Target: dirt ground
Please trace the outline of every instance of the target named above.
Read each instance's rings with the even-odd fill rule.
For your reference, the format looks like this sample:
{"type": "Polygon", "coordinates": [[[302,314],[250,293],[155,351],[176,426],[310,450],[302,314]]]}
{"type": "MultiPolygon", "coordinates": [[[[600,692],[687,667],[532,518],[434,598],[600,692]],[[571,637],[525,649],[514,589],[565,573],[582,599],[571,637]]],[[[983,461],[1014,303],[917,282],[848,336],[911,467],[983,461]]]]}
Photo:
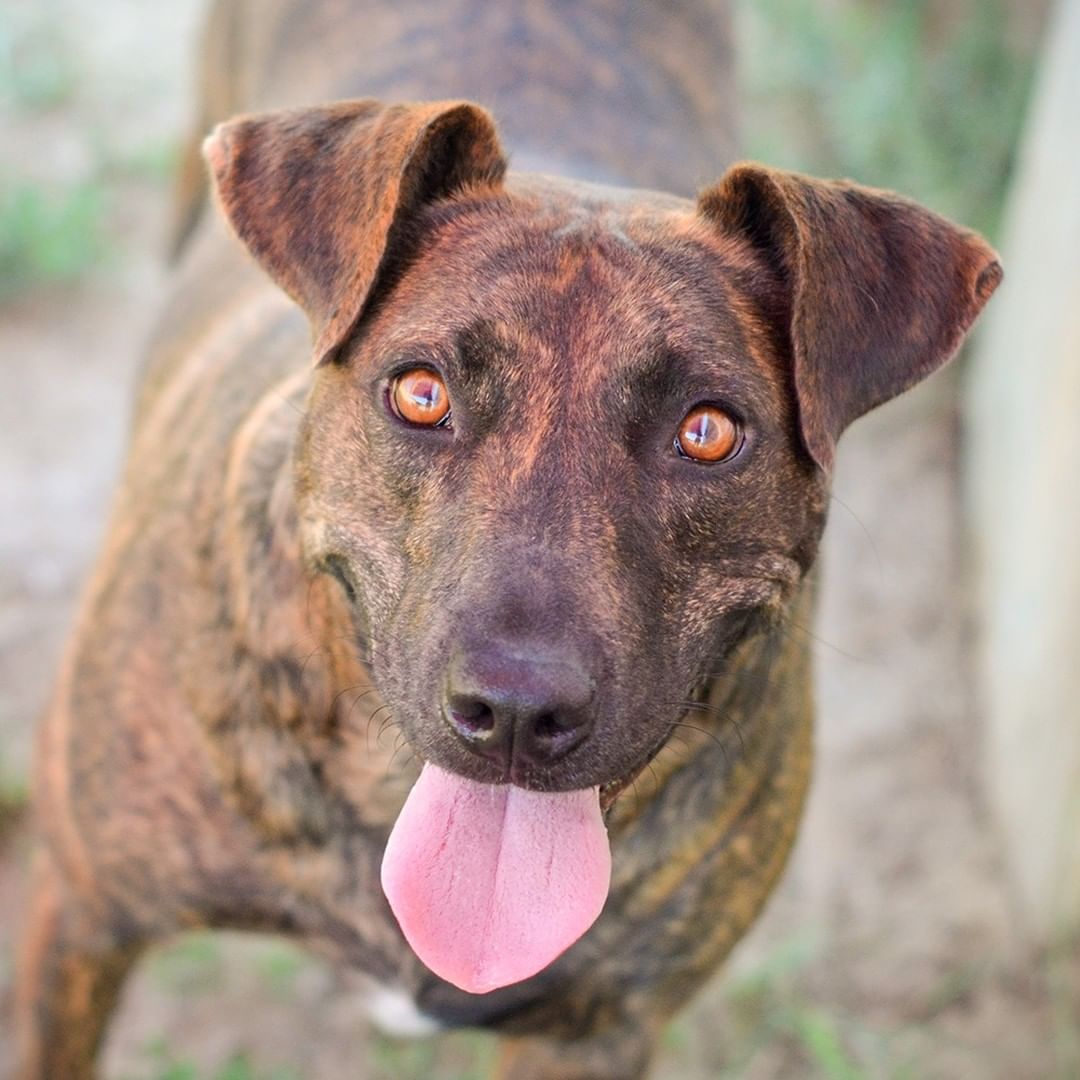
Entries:
{"type": "MultiPolygon", "coordinates": [[[[820,707],[817,773],[804,829],[784,884],[725,972],[670,1029],[655,1075],[662,1078],[793,1077],[1033,1078],[1080,1075],[1077,966],[1065,956],[1033,958],[1022,949],[990,822],[976,786],[980,728],[969,673],[969,629],[965,606],[966,555],[958,494],[956,368],[857,425],[842,442],[835,501],[821,565],[823,600],[814,632],[820,707]]],[[[8,0],[0,17],[0,49],[35,35],[74,69],[71,92],[43,108],[0,100],[0,169],[49,183],[58,175],[88,176],[102,191],[106,232],[94,271],[75,284],[44,284],[0,301],[0,779],[16,789],[27,773],[34,721],[44,702],[80,580],[95,550],[124,438],[132,369],[163,284],[159,253],[167,214],[167,158],[186,120],[197,2],[8,0]]],[[[469,1035],[409,1047],[372,1034],[346,978],[277,941],[195,936],[151,956],[130,984],[110,1036],[104,1073],[108,1079],[478,1077],[492,1052],[487,1040],[469,1035]]],[[[0,857],[0,1074],[4,1069],[17,899],[29,853],[17,834],[0,857]]]]}

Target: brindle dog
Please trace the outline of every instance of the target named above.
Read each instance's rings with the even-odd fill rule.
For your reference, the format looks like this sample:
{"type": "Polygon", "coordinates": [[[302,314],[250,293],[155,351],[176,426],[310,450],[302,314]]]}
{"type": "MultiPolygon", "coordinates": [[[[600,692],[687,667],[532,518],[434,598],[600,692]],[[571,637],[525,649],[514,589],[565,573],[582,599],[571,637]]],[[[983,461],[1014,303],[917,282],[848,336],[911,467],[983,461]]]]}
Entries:
{"type": "Polygon", "coordinates": [[[129,458],[106,539],[41,737],[35,799],[44,838],[20,961],[21,1077],[86,1078],[125,974],[147,944],[190,926],[247,928],[291,934],[407,994],[422,1014],[448,1025],[483,1025],[506,1035],[502,1074],[516,1079],[639,1077],[662,1025],[712,972],[756,916],[781,871],[796,830],[810,769],[811,695],[806,647],[788,628],[812,619],[807,577],[824,523],[835,440],[850,421],[924,377],[950,357],[1001,277],[995,255],[981,239],[892,194],[742,163],[717,176],[731,153],[726,16],[712,3],[524,2],[224,3],[213,10],[204,71],[206,121],[259,108],[216,129],[205,150],[223,215],[205,204],[202,172],[186,167],[175,287],[141,375],[129,458]],[[486,994],[469,994],[432,975],[407,945],[378,883],[386,840],[423,761],[483,783],[554,792],[599,787],[613,859],[609,898],[593,928],[538,975],[486,994]],[[380,104],[371,99],[271,111],[361,93],[392,101],[468,96],[493,106],[528,172],[509,172],[490,114],[472,103],[380,104]],[[632,187],[685,189],[714,177],[696,201],[632,187]]]}

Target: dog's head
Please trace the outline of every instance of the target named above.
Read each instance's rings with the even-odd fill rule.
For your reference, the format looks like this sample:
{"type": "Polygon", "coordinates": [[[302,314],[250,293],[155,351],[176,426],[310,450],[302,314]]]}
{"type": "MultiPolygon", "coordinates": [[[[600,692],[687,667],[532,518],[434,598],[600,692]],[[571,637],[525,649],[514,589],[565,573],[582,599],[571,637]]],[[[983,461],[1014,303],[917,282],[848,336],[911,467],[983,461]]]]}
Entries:
{"type": "Polygon", "coordinates": [[[695,204],[651,193],[625,192],[532,177],[508,178],[494,128],[485,112],[466,103],[384,107],[372,101],[243,118],[218,128],[206,147],[223,206],[238,235],[273,278],[303,306],[312,321],[317,369],[298,453],[298,496],[308,557],[343,578],[367,631],[376,683],[419,756],[463,776],[546,791],[613,783],[637,770],[669,733],[690,694],[760,619],[781,611],[811,563],[821,530],[835,442],[847,423],[926,376],[950,356],[1001,277],[994,254],[979,238],[894,195],[750,165],[735,166],[695,204]]]}

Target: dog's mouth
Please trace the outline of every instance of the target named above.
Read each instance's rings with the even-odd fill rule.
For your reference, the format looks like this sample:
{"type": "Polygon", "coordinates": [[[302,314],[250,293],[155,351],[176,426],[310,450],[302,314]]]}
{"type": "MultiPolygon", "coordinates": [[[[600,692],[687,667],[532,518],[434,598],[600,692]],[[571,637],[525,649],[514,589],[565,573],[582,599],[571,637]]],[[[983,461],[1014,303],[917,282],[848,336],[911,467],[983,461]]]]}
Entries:
{"type": "Polygon", "coordinates": [[[538,792],[507,784],[483,784],[450,772],[426,763],[395,824],[385,850],[381,875],[384,892],[405,936],[415,953],[433,972],[463,990],[480,994],[524,980],[543,969],[581,937],[600,914],[609,890],[611,862],[608,840],[600,807],[599,787],[561,792],[538,792]]]}
{"type": "Polygon", "coordinates": [[[599,800],[601,811],[606,815],[612,808],[619,797],[633,782],[644,768],[644,764],[624,777],[610,782],[601,786],[599,790],[599,800]]]}
{"type": "Polygon", "coordinates": [[[667,742],[667,732],[647,756],[624,776],[599,786],[569,791],[537,791],[505,783],[481,783],[427,762],[407,799],[388,840],[381,872],[383,890],[411,948],[430,970],[452,984],[471,993],[484,993],[521,981],[543,970],[582,936],[600,915],[609,891],[612,864],[604,816],[667,742]]]}

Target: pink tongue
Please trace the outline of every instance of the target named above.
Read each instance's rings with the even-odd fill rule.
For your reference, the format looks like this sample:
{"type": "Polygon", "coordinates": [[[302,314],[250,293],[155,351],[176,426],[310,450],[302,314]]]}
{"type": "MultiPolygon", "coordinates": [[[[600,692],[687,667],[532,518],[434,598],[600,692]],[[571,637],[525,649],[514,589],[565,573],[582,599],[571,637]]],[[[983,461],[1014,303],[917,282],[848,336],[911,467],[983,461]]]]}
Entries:
{"type": "Polygon", "coordinates": [[[546,967],[580,937],[597,918],[605,902],[610,882],[610,853],[596,788],[565,793],[538,793],[507,785],[478,784],[428,764],[410,793],[389,838],[382,865],[382,886],[404,935],[419,958],[437,975],[467,992],[482,993],[523,980],[546,967]]]}

